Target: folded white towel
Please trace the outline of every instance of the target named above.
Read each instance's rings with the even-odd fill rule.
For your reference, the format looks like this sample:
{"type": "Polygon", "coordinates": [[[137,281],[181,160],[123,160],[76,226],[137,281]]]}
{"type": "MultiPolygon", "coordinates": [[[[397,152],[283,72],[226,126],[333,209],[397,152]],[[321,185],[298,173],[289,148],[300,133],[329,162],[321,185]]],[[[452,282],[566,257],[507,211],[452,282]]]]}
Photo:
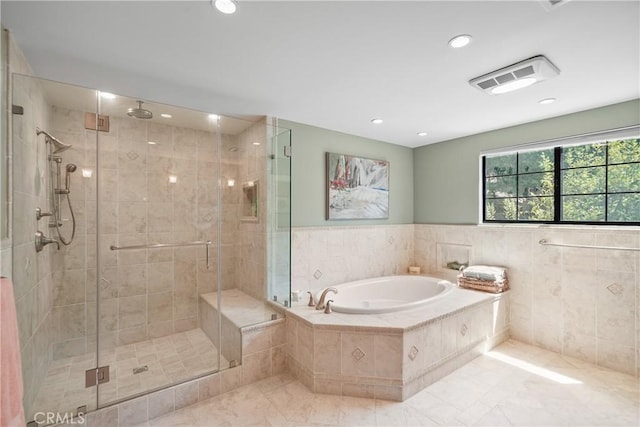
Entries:
{"type": "Polygon", "coordinates": [[[506,276],[506,269],[501,267],[491,266],[477,265],[473,265],[468,267],[464,269],[462,273],[464,277],[472,278],[480,280],[493,281],[503,281],[506,276]]]}

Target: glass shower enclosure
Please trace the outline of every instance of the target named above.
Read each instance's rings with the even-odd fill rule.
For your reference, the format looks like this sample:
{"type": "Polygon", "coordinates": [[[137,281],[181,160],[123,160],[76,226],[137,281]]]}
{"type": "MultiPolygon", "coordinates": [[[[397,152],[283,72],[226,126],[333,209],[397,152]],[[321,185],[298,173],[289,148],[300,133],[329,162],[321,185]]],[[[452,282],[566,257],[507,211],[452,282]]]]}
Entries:
{"type": "Polygon", "coordinates": [[[38,412],[73,414],[89,411],[242,364],[242,327],[278,319],[273,304],[290,305],[290,272],[290,132],[261,116],[234,118],[126,97],[27,76],[13,74],[11,104],[21,107],[22,114],[13,114],[11,135],[13,159],[12,200],[13,271],[19,323],[27,421],[38,412]]]}

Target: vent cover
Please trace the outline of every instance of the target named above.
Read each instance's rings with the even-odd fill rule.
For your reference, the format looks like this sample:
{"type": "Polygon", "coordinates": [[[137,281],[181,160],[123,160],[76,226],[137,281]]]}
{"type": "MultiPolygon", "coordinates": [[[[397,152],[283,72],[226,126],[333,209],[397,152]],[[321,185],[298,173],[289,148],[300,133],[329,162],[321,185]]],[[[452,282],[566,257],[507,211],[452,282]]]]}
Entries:
{"type": "Polygon", "coordinates": [[[571,0],[538,0],[542,3],[543,8],[549,11],[553,10],[569,2],[571,0]]]}
{"type": "Polygon", "coordinates": [[[557,76],[560,70],[544,56],[539,55],[483,75],[470,80],[469,84],[491,95],[496,95],[510,91],[508,85],[510,85],[515,88],[524,87],[557,76]],[[521,81],[516,83],[519,79],[521,81]]]}

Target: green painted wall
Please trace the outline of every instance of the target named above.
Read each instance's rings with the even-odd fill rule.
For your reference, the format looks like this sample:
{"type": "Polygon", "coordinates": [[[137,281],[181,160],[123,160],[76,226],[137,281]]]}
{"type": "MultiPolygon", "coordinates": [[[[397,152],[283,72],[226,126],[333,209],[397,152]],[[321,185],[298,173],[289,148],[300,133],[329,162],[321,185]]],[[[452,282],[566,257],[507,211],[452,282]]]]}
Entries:
{"type": "Polygon", "coordinates": [[[414,223],[477,224],[479,220],[479,155],[481,151],[568,136],[632,125],[640,124],[640,99],[576,113],[488,132],[421,147],[414,150],[414,223]]]}
{"type": "Polygon", "coordinates": [[[291,129],[293,157],[292,166],[292,227],[315,226],[334,226],[388,224],[413,224],[414,202],[413,179],[413,149],[347,134],[280,119],[279,126],[291,129]],[[390,193],[389,220],[354,220],[326,221],[325,216],[326,205],[325,152],[334,152],[390,161],[390,193]]]}

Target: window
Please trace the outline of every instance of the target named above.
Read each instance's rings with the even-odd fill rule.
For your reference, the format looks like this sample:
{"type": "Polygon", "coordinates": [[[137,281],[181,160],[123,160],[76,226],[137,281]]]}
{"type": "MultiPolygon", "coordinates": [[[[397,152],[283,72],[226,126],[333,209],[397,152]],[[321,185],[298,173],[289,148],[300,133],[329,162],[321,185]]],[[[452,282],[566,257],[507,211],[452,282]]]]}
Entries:
{"type": "Polygon", "coordinates": [[[636,136],[622,139],[603,139],[599,141],[579,144],[572,140],[570,144],[559,142],[551,146],[547,143],[538,148],[527,147],[517,151],[482,155],[483,209],[483,222],[532,223],[606,224],[640,225],[640,139],[636,136]]]}

